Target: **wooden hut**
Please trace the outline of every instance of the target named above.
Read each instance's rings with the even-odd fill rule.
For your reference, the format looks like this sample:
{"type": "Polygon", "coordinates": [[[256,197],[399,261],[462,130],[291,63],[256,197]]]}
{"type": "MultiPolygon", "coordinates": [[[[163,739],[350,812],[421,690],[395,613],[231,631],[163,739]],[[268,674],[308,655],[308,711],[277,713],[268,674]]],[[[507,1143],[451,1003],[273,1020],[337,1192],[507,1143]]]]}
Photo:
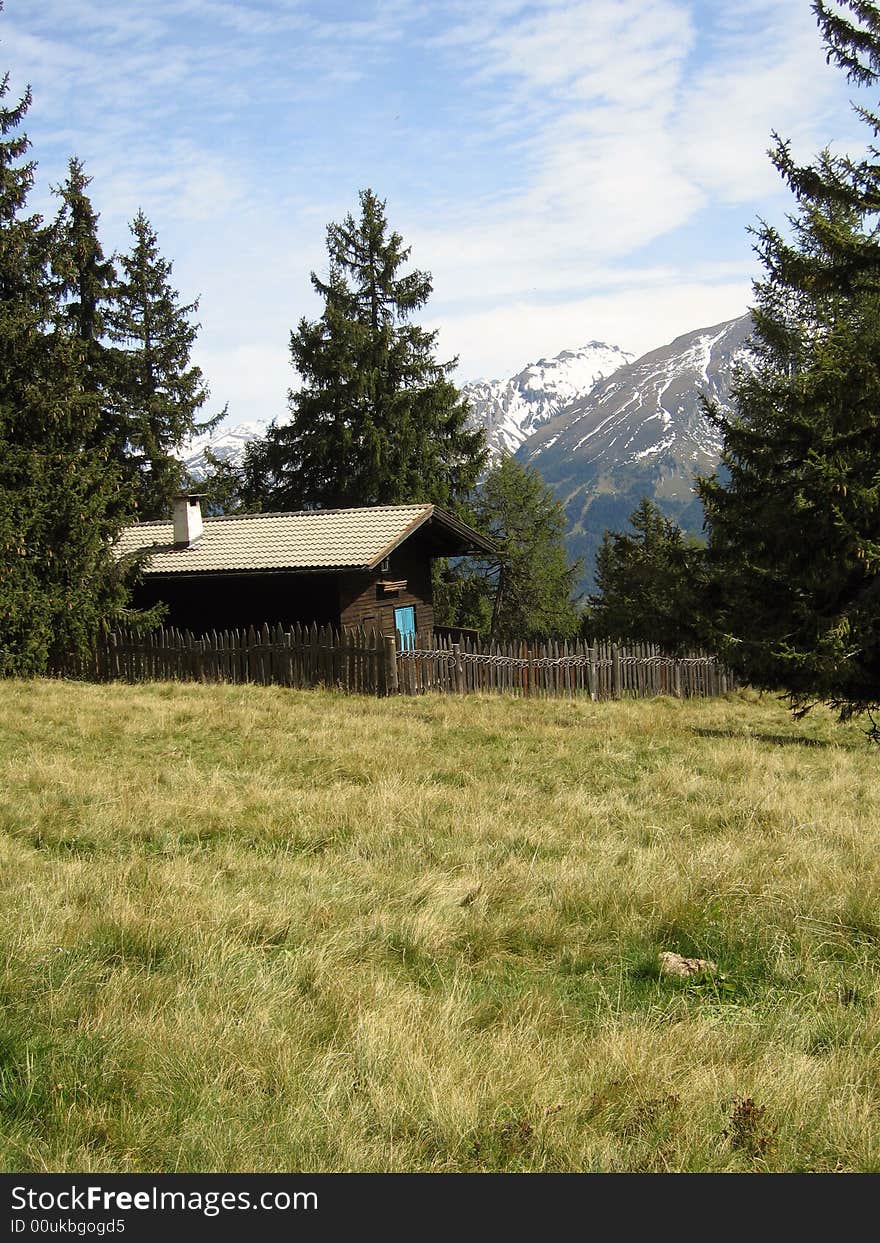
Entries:
{"type": "Polygon", "coordinates": [[[452,515],[431,504],[247,514],[203,518],[198,495],[176,497],[173,520],[138,523],[123,530],[115,549],[120,558],[142,557],[144,569],[132,603],[145,607],[161,601],[168,605],[167,625],[198,632],[280,623],[331,624],[336,627],[365,626],[400,635],[405,645],[416,632],[431,631],[434,623],[431,578],[432,557],[489,556],[497,551],[489,540],[452,515]]]}

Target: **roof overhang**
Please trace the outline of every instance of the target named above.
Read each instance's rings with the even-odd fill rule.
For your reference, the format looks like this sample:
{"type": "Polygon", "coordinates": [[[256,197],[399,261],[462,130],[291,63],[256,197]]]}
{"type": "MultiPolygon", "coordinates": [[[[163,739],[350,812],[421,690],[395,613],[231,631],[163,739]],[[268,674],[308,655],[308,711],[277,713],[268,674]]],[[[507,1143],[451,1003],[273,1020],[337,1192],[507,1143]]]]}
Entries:
{"type": "Polygon", "coordinates": [[[448,551],[437,551],[436,556],[464,556],[470,554],[497,555],[497,546],[488,538],[445,510],[433,505],[427,511],[414,519],[404,531],[383,549],[368,565],[360,568],[373,571],[385,559],[421,528],[426,528],[438,537],[438,544],[446,542],[449,546],[448,551]]]}

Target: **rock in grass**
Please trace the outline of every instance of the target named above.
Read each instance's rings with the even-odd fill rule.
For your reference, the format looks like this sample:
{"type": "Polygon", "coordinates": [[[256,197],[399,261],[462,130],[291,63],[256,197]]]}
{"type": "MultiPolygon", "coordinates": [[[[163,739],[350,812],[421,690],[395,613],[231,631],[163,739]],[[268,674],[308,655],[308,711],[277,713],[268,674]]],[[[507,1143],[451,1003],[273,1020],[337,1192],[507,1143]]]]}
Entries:
{"type": "Polygon", "coordinates": [[[688,977],[700,974],[711,974],[717,972],[717,965],[714,961],[697,958],[688,958],[669,951],[661,951],[658,956],[661,974],[682,977],[688,977]]]}

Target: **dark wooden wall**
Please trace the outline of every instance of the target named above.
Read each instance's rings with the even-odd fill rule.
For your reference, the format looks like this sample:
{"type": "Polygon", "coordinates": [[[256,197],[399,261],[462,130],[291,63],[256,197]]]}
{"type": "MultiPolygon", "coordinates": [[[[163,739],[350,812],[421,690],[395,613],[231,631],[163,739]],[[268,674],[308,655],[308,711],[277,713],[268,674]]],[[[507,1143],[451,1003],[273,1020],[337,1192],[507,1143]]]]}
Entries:
{"type": "Polygon", "coordinates": [[[431,631],[433,624],[430,560],[427,546],[416,535],[390,556],[390,570],[358,574],[305,574],[273,573],[242,575],[223,574],[198,576],[148,575],[136,589],[133,602],[136,607],[148,607],[162,600],[170,606],[164,625],[197,634],[253,626],[300,623],[352,627],[361,625],[388,633],[393,632],[395,607],[414,605],[418,631],[431,631]],[[381,580],[406,581],[407,587],[392,595],[385,592],[377,585],[381,580]]]}
{"type": "Polygon", "coordinates": [[[387,572],[378,570],[367,574],[349,574],[340,576],[339,584],[340,612],[340,623],[343,627],[362,626],[379,629],[384,633],[392,633],[394,626],[394,608],[414,605],[416,626],[419,631],[431,631],[434,619],[432,601],[430,559],[416,536],[390,555],[390,567],[387,572]],[[385,593],[378,585],[383,580],[406,581],[406,588],[394,594],[385,593]]]}
{"type": "Polygon", "coordinates": [[[164,625],[201,634],[214,630],[241,629],[251,626],[300,623],[339,624],[339,578],[332,574],[304,574],[269,573],[247,575],[147,576],[135,591],[134,605],[147,607],[161,600],[170,606],[164,625]]]}

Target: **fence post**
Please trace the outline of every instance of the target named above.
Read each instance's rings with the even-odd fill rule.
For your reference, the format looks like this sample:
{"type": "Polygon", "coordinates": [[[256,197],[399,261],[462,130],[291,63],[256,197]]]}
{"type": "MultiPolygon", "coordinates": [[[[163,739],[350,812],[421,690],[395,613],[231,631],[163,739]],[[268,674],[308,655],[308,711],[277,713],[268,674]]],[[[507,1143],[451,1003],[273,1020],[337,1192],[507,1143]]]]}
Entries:
{"type": "Polygon", "coordinates": [[[619,649],[617,643],[612,643],[611,648],[611,697],[614,699],[619,698],[621,694],[621,666],[619,649]]]}
{"type": "Polygon", "coordinates": [[[460,694],[464,693],[464,667],[461,655],[461,644],[453,642],[452,647],[452,652],[454,659],[454,675],[455,689],[456,693],[460,694]]]}
{"type": "Polygon", "coordinates": [[[203,637],[194,641],[193,669],[195,680],[201,682],[205,681],[203,656],[205,641],[203,637]]]}
{"type": "Polygon", "coordinates": [[[526,674],[526,696],[530,696],[535,693],[534,679],[535,675],[535,669],[533,661],[533,650],[527,647],[526,652],[527,667],[526,674]]]}
{"type": "Polygon", "coordinates": [[[383,655],[384,685],[385,695],[398,694],[398,682],[397,661],[395,637],[393,633],[383,636],[383,655]]]}

